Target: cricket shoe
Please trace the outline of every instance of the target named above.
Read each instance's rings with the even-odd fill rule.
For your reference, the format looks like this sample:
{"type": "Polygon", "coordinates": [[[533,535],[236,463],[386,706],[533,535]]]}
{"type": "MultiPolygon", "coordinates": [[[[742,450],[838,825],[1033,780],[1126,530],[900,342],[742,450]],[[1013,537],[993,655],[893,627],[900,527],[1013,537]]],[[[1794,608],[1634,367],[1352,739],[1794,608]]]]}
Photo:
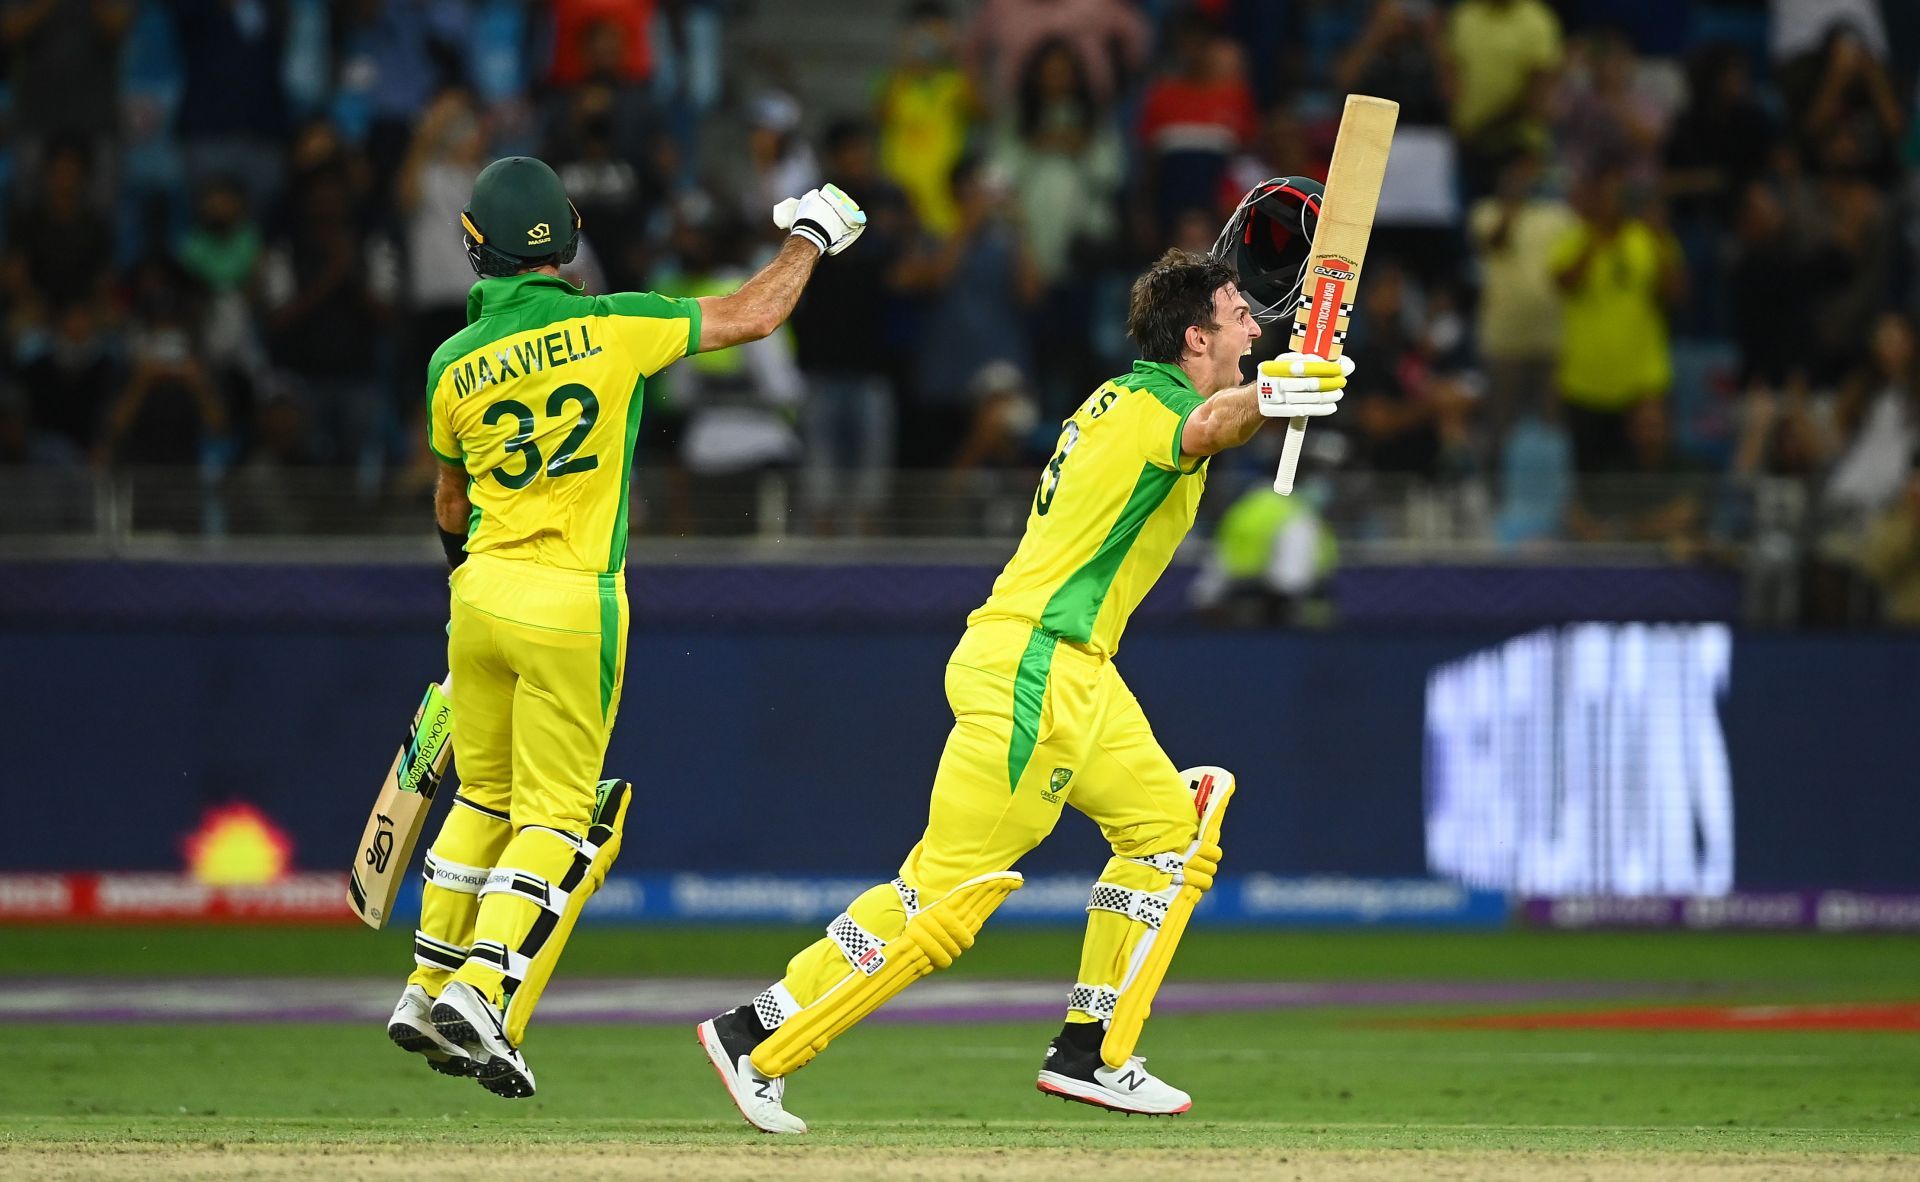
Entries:
{"type": "Polygon", "coordinates": [[[802,1134],[807,1132],[806,1122],[783,1108],[785,1079],[768,1077],[760,1073],[751,1062],[751,1053],[762,1039],[750,1006],[742,1006],[699,1024],[696,1029],[699,1041],[737,1108],[750,1125],[768,1134],[802,1134]]]}
{"type": "Polygon", "coordinates": [[[446,986],[430,1012],[432,1024],[443,1038],[459,1046],[475,1064],[473,1075],[484,1088],[504,1098],[523,1098],[533,1096],[535,1089],[534,1077],[520,1051],[508,1042],[500,1013],[478,991],[462,982],[454,981],[446,986]]]}
{"type": "Polygon", "coordinates": [[[434,1001],[418,984],[409,984],[403,992],[389,1020],[387,1035],[394,1044],[403,1050],[422,1055],[433,1070],[450,1076],[467,1076],[473,1074],[476,1064],[463,1048],[445,1039],[435,1027],[429,1015],[434,1001]]]}
{"type": "Polygon", "coordinates": [[[1107,1067],[1097,1052],[1084,1051],[1057,1037],[1050,1046],[1037,1079],[1037,1090],[1061,1098],[1132,1115],[1175,1115],[1189,1111],[1192,1097],[1146,1071],[1142,1056],[1133,1056],[1120,1068],[1107,1067]]]}

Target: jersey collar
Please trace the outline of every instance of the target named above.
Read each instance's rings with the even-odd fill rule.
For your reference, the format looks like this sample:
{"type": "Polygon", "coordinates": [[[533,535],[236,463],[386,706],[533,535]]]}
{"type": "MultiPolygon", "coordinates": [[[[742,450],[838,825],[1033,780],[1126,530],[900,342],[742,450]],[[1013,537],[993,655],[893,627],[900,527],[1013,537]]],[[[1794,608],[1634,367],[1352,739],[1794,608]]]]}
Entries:
{"type": "Polygon", "coordinates": [[[560,278],[536,272],[529,272],[513,276],[481,279],[472,286],[467,297],[467,321],[470,325],[484,315],[496,315],[514,310],[536,300],[549,297],[557,291],[584,296],[584,290],[560,278]]]}
{"type": "Polygon", "coordinates": [[[1133,373],[1143,375],[1156,375],[1162,378],[1171,380],[1197,395],[1197,391],[1189,375],[1176,364],[1136,360],[1133,366],[1133,373]]]}

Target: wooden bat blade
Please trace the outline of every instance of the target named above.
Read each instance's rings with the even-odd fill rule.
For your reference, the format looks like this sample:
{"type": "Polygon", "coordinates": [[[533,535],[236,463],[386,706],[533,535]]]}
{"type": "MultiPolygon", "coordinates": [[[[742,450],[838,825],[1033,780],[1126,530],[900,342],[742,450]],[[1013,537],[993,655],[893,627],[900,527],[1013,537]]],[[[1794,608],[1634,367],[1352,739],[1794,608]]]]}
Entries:
{"type": "Polygon", "coordinates": [[[438,788],[451,757],[451,706],[446,694],[451,680],[429,687],[412,720],[406,741],[395,755],[362,835],[348,883],[349,906],[363,922],[378,931],[387,921],[438,788]]]}
{"type": "MultiPolygon", "coordinates": [[[[1307,264],[1300,303],[1296,309],[1290,349],[1332,359],[1342,352],[1376,211],[1399,108],[1395,102],[1370,96],[1350,95],[1346,101],[1307,264]]],[[[1292,491],[1308,420],[1304,416],[1290,420],[1273,488],[1284,495],[1292,491]]]]}

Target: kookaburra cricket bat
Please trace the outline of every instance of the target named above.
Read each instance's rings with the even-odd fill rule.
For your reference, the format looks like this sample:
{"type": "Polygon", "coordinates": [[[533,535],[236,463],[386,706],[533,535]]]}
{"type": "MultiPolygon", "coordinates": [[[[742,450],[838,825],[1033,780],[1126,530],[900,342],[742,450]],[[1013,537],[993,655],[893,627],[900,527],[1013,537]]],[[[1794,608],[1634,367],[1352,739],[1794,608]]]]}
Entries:
{"type": "MultiPolygon", "coordinates": [[[[1375,214],[1399,108],[1396,102],[1369,96],[1348,96],[1332,156],[1289,348],[1332,360],[1342,352],[1375,214]]],[[[1303,416],[1289,421],[1274,487],[1277,493],[1291,494],[1309,419],[1303,416]]]]}
{"type": "Polygon", "coordinates": [[[350,907],[363,922],[377,930],[384,927],[452,753],[452,712],[449,697],[451,674],[444,681],[428,687],[413,719],[405,742],[396,754],[362,836],[350,873],[348,889],[350,907]]]}

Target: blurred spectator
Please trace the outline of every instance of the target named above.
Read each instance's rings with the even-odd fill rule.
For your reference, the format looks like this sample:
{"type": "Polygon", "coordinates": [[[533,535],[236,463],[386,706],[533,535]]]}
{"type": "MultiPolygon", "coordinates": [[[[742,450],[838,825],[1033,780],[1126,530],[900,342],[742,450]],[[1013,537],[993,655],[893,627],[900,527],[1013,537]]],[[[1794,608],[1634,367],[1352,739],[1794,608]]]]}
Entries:
{"type": "Polygon", "coordinates": [[[254,440],[246,458],[233,473],[232,494],[224,499],[232,515],[230,526],[235,533],[298,534],[313,531],[320,523],[312,497],[302,495],[299,477],[320,462],[314,445],[316,433],[304,403],[290,391],[269,385],[252,425],[254,440]]]}
{"type": "Polygon", "coordinates": [[[1799,302],[1806,319],[1800,347],[1826,372],[1844,372],[1869,348],[1874,320],[1887,305],[1899,252],[1892,204],[1887,193],[1847,160],[1856,158],[1857,141],[1841,133],[1821,146],[1830,167],[1789,181],[1797,237],[1809,244],[1807,272],[1813,279],[1799,302]]]}
{"type": "Polygon", "coordinates": [[[207,359],[222,369],[257,376],[262,359],[248,302],[263,246],[261,230],[249,215],[245,191],[232,179],[216,177],[203,186],[197,203],[195,222],[179,246],[179,260],[185,271],[197,281],[209,297],[199,341],[207,359]]]}
{"type": "Polygon", "coordinates": [[[951,172],[966,152],[976,104],[972,86],[954,58],[955,31],[947,6],[934,0],[924,0],[908,7],[896,63],[881,82],[878,111],[882,169],[906,192],[922,225],[937,235],[951,234],[959,216],[950,182],[951,172]]]}
{"type": "Polygon", "coordinates": [[[1553,388],[1555,363],[1559,353],[1561,328],[1560,293],[1548,261],[1553,246],[1574,226],[1574,215],[1565,202],[1544,190],[1541,160],[1535,155],[1522,155],[1503,169],[1496,195],[1481,199],[1472,209],[1469,226],[1482,274],[1478,315],[1478,347],[1488,380],[1485,422],[1489,452],[1499,454],[1509,426],[1523,414],[1543,411],[1553,388]]]}
{"type": "Polygon", "coordinates": [[[995,361],[1012,362],[1024,375],[1033,373],[1027,310],[1040,295],[1039,282],[1006,178],[986,172],[977,161],[965,160],[953,170],[952,187],[960,212],[955,232],[910,271],[909,282],[927,298],[927,329],[919,350],[914,396],[903,409],[902,452],[906,467],[942,467],[950,463],[975,414],[969,402],[969,386],[984,366],[995,361]]]}
{"type": "Polygon", "coordinates": [[[736,193],[737,203],[733,215],[757,237],[775,234],[768,212],[780,201],[820,185],[818,162],[801,128],[802,109],[797,99],[782,90],[766,90],[749,102],[749,127],[744,175],[724,186],[736,193]]]}
{"type": "Polygon", "coordinates": [[[1494,539],[1505,549],[1527,548],[1562,538],[1572,500],[1574,467],[1571,443],[1559,422],[1559,407],[1551,401],[1540,399],[1522,408],[1498,442],[1499,503],[1494,523],[1494,539]]]}
{"type": "Polygon", "coordinates": [[[1272,177],[1301,176],[1323,180],[1328,162],[1325,156],[1316,157],[1309,149],[1311,137],[1293,111],[1284,105],[1277,104],[1260,112],[1253,139],[1230,162],[1217,198],[1210,208],[1225,211],[1233,209],[1245,193],[1272,177]]]}
{"type": "Polygon", "coordinates": [[[120,387],[122,376],[101,322],[97,305],[78,300],[54,312],[52,329],[38,355],[24,361],[18,373],[34,433],[52,438],[79,457],[86,454],[100,435],[102,414],[120,387]]]}
{"type": "Polygon", "coordinates": [[[1584,473],[1631,468],[1636,463],[1626,413],[1638,404],[1665,397],[1672,376],[1664,306],[1680,297],[1683,281],[1676,249],[1665,230],[1627,208],[1624,177],[1618,170],[1604,169],[1581,183],[1574,204],[1580,220],[1554,244],[1550,263],[1565,301],[1557,377],[1579,470],[1584,473]]]}
{"type": "Polygon", "coordinates": [[[1176,72],[1160,76],[1150,84],[1142,100],[1138,134],[1143,144],[1143,183],[1157,236],[1166,237],[1180,213],[1189,208],[1214,209],[1225,177],[1227,162],[1253,135],[1256,114],[1239,48],[1196,17],[1182,22],[1173,34],[1176,72]]]}
{"type": "Polygon", "coordinates": [[[1688,101],[1675,120],[1666,146],[1664,184],[1677,225],[1725,223],[1735,218],[1750,182],[1765,175],[1780,137],[1777,121],[1753,93],[1746,55],[1732,43],[1716,42],[1699,48],[1688,65],[1688,101]]]}
{"type": "Polygon", "coordinates": [[[1453,55],[1455,79],[1452,125],[1461,139],[1469,197],[1489,192],[1502,165],[1514,154],[1543,147],[1546,141],[1545,110],[1562,54],[1559,20],[1542,0],[1462,0],[1449,15],[1448,41],[1453,55]]]}
{"type": "Polygon", "coordinates": [[[1909,475],[1913,448],[1920,443],[1920,355],[1911,321],[1902,314],[1887,311],[1874,324],[1870,355],[1848,377],[1837,408],[1838,425],[1846,440],[1832,468],[1823,494],[1829,516],[1848,516],[1856,520],[1892,504],[1909,475]]]}
{"type": "Polygon", "coordinates": [[[805,445],[805,486],[811,527],[819,533],[872,533],[889,495],[897,432],[897,394],[892,380],[900,347],[890,331],[915,228],[905,194],[878,173],[875,128],[863,119],[842,119],[829,127],[825,139],[827,175],[858,201],[869,216],[868,229],[831,267],[817,269],[790,322],[797,342],[797,362],[806,379],[806,400],[800,417],[805,445]],[[862,326],[861,332],[846,331],[849,324],[862,326]]]}
{"type": "Polygon", "coordinates": [[[163,279],[144,291],[131,336],[131,371],[127,384],[109,408],[104,432],[96,447],[96,461],[104,465],[192,467],[220,463],[228,440],[229,413],[216,383],[196,353],[192,310],[183,287],[172,287],[163,279]]]}
{"type": "Polygon", "coordinates": [[[1725,335],[1739,300],[1752,296],[1724,272],[1724,232],[1740,216],[1749,185],[1767,173],[1781,138],[1776,120],[1752,92],[1746,56],[1738,47],[1722,42],[1701,47],[1688,65],[1688,102],[1675,121],[1667,140],[1663,189],[1668,197],[1676,236],[1687,261],[1690,295],[1676,317],[1676,328],[1692,335],[1725,335]]]}
{"type": "MultiPolygon", "coordinates": [[[[397,258],[386,237],[368,234],[356,223],[345,177],[323,171],[297,191],[295,214],[265,256],[260,287],[267,343],[274,366],[290,379],[272,423],[260,425],[264,431],[296,419],[310,435],[312,457],[338,466],[358,468],[366,478],[379,469],[383,398],[377,380],[378,344],[397,286],[397,258]]],[[[282,461],[291,461],[285,442],[270,445],[282,461]]]]}
{"type": "Polygon", "coordinates": [[[1216,527],[1210,552],[1189,593],[1197,610],[1216,622],[1236,627],[1282,627],[1324,623],[1328,612],[1327,592],[1339,558],[1339,545],[1331,529],[1316,510],[1311,495],[1279,495],[1261,481],[1233,502],[1216,527]]]}
{"type": "Polygon", "coordinates": [[[1452,282],[1459,257],[1456,149],[1447,119],[1454,92],[1453,69],[1437,6],[1429,0],[1375,0],[1365,28],[1337,64],[1333,78],[1339,90],[1391,99],[1400,104],[1393,144],[1381,190],[1370,253],[1399,260],[1426,282],[1452,282]]]}
{"type": "Polygon", "coordinates": [[[104,208],[114,180],[113,151],[121,118],[119,49],[132,24],[136,7],[134,0],[8,0],[0,9],[0,41],[5,47],[6,76],[11,94],[13,145],[20,175],[31,178],[40,164],[46,138],[55,135],[83,147],[100,190],[88,196],[104,208]]]}
{"type": "Polygon", "coordinates": [[[622,81],[636,83],[649,79],[654,67],[650,36],[656,0],[551,0],[553,58],[550,81],[561,88],[573,86],[593,75],[605,64],[604,54],[589,48],[587,33],[596,26],[612,30],[611,39],[617,50],[617,72],[622,81]]]}
{"type": "Polygon", "coordinates": [[[336,8],[334,37],[339,60],[340,92],[335,101],[363,142],[378,191],[385,193],[404,159],[417,122],[425,108],[444,87],[463,83],[460,58],[469,22],[469,5],[453,0],[347,0],[336,8]]]}
{"type": "Polygon", "coordinates": [[[591,80],[561,95],[562,104],[549,131],[545,159],[553,166],[582,217],[583,232],[591,238],[613,290],[634,290],[643,287],[648,264],[648,232],[675,168],[651,98],[638,86],[618,81],[612,70],[612,24],[591,25],[589,34],[601,47],[590,54],[591,80]]]}
{"type": "Polygon", "coordinates": [[[1805,251],[1790,229],[1785,209],[1772,184],[1756,179],[1744,187],[1735,222],[1728,275],[1733,335],[1740,359],[1741,388],[1779,390],[1796,377],[1805,379],[1812,361],[1806,343],[1809,309],[1802,303],[1814,277],[1808,271],[1805,251]]]}
{"type": "Polygon", "coordinates": [[[1862,548],[1862,565],[1880,591],[1883,620],[1904,628],[1920,627],[1920,469],[1910,471],[1899,498],[1871,524],[1862,548]]]}
{"type": "Polygon", "coordinates": [[[1660,102],[1637,86],[1637,65],[1630,42],[1616,33],[1600,32],[1589,35],[1577,44],[1575,58],[1578,68],[1569,71],[1560,96],[1559,141],[1564,160],[1574,177],[1582,177],[1604,167],[1623,170],[1630,187],[1651,191],[1659,182],[1662,144],[1667,115],[1660,102]]]}
{"type": "Polygon", "coordinates": [[[1402,269],[1390,263],[1369,268],[1349,351],[1357,368],[1346,397],[1360,461],[1374,471],[1431,476],[1455,473],[1463,466],[1472,396],[1458,378],[1452,353],[1458,348],[1457,319],[1447,324],[1438,315],[1428,319],[1410,297],[1408,280],[1402,269]]]}
{"type": "Polygon", "coordinates": [[[1657,543],[1665,547],[1669,558],[1682,561],[1696,557],[1703,542],[1704,513],[1701,482],[1684,478],[1685,462],[1673,446],[1669,411],[1664,399],[1647,399],[1634,404],[1620,415],[1626,446],[1625,464],[1608,475],[1580,480],[1568,514],[1570,532],[1577,540],[1597,542],[1657,543]]]}
{"type": "Polygon", "coordinates": [[[1031,506],[1031,472],[1043,458],[1031,442],[1040,414],[1024,374],[1012,362],[995,361],[980,369],[971,383],[973,418],[947,472],[947,500],[958,516],[946,524],[949,529],[998,536],[1014,536],[1023,528],[1031,506]]]}
{"type": "Polygon", "coordinates": [[[81,142],[64,139],[49,144],[34,197],[10,213],[4,271],[6,294],[18,327],[44,323],[52,308],[88,301],[105,311],[114,258],[114,235],[109,221],[89,202],[90,152],[81,142]]]}
{"type": "Polygon", "coordinates": [[[1851,27],[1835,27],[1827,40],[1814,87],[1804,106],[1789,107],[1805,157],[1820,171],[1847,171],[1883,187],[1897,176],[1899,147],[1904,130],[1904,118],[1885,68],[1851,27]],[[1844,153],[1832,152],[1832,144],[1843,139],[1850,145],[1844,153]]]}
{"type": "Polygon", "coordinates": [[[1035,357],[1043,414],[1063,416],[1097,378],[1091,352],[1092,329],[1088,323],[1097,273],[1107,266],[1119,233],[1118,198],[1124,179],[1125,154],[1113,116],[1095,102],[1081,63],[1062,40],[1042,46],[1030,59],[1015,113],[1004,121],[993,167],[1004,172],[1012,186],[1038,280],[1046,291],[1035,310],[1034,335],[1051,343],[1035,357]]]}
{"type": "MultiPolygon", "coordinates": [[[[410,424],[422,413],[420,391],[433,350],[466,325],[466,296],[475,279],[465,253],[459,218],[487,155],[484,127],[468,93],[452,88],[435,99],[422,117],[398,178],[398,202],[405,228],[406,265],[404,341],[397,365],[398,406],[405,408],[401,425],[410,424]]],[[[406,430],[408,440],[418,440],[420,431],[406,430]]]]}
{"type": "Polygon", "coordinates": [[[1096,102],[1112,102],[1127,88],[1127,75],[1142,68],[1148,58],[1152,30],[1140,12],[1126,0],[984,0],[973,18],[963,52],[968,70],[981,84],[996,108],[1013,99],[1032,56],[1049,40],[1064,40],[1079,59],[1096,102]]]}
{"type": "Polygon", "coordinates": [[[190,184],[219,174],[238,178],[257,208],[270,208],[283,180],[283,139],[289,128],[281,73],[286,35],[285,6],[265,0],[165,0],[174,14],[185,82],[176,122],[190,184]]]}
{"type": "MultiPolygon", "coordinates": [[[[701,533],[736,535],[784,528],[768,501],[772,487],[767,474],[796,466],[802,451],[793,421],[805,388],[794,361],[791,329],[784,324],[772,335],[737,347],[698,354],[670,372],[671,395],[685,416],[679,456],[688,477],[689,500],[701,533]]],[[[751,275],[746,252],[754,238],[722,214],[708,220],[709,202],[683,202],[673,241],[682,271],[661,284],[679,296],[694,298],[732,293],[751,275]]]]}

